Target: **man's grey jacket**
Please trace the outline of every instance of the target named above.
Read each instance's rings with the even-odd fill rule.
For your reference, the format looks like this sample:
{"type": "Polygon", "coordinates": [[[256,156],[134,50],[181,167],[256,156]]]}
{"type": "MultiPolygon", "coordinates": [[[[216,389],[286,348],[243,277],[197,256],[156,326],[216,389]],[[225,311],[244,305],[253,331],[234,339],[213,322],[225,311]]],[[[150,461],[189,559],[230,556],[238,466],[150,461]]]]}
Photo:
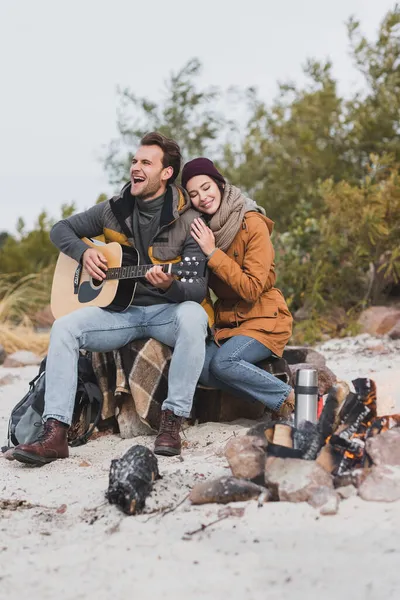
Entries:
{"type": "MultiPolygon", "coordinates": [[[[135,199],[130,193],[131,183],[124,186],[119,195],[94,206],[87,210],[60,221],[53,226],[50,235],[52,241],[59,250],[79,262],[88,246],[80,239],[84,237],[92,238],[103,236],[105,242],[118,242],[123,245],[135,246],[132,224],[132,218],[135,199]]],[[[173,184],[167,186],[164,202],[161,212],[159,229],[152,240],[148,252],[151,261],[155,264],[169,262],[178,262],[185,256],[205,258],[204,254],[191,235],[189,227],[195,218],[201,216],[191,205],[189,197],[184,189],[173,184]]],[[[207,277],[196,279],[193,283],[174,281],[168,290],[152,289],[154,303],[175,303],[189,300],[202,303],[207,294],[207,277]]]]}

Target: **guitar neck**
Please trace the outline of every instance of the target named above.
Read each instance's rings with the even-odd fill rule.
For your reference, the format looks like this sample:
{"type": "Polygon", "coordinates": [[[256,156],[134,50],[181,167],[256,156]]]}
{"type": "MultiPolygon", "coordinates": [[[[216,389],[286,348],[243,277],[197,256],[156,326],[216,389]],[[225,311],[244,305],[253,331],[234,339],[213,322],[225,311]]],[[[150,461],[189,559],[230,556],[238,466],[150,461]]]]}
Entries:
{"type": "MultiPolygon", "coordinates": [[[[153,264],[149,265],[123,266],[119,267],[109,268],[106,273],[106,280],[121,279],[138,279],[144,277],[148,270],[149,270],[156,265],[153,264]]],[[[161,264],[157,266],[161,267],[164,273],[170,272],[172,264],[161,264]]]]}

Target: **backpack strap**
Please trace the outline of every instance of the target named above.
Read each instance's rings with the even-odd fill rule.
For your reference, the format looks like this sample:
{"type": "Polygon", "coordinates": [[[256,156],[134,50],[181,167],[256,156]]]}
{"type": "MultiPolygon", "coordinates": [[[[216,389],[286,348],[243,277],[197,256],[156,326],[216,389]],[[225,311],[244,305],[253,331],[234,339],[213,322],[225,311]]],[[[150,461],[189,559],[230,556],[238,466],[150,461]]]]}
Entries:
{"type": "Polygon", "coordinates": [[[84,433],[73,440],[68,444],[72,447],[76,447],[86,443],[92,434],[100,419],[103,406],[103,396],[98,386],[89,382],[84,382],[81,380],[79,382],[83,389],[83,393],[87,395],[88,399],[85,414],[85,433],[84,433]],[[95,401],[97,401],[100,406],[91,426],[92,407],[95,401]]]}

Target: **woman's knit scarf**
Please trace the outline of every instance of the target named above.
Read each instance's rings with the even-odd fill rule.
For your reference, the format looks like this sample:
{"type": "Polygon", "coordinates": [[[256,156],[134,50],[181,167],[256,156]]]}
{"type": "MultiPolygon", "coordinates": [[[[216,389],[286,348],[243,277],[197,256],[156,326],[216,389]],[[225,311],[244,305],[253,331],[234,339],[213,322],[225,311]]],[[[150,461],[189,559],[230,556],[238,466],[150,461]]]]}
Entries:
{"type": "Polygon", "coordinates": [[[246,198],[238,188],[230,184],[226,184],[220,206],[217,211],[208,222],[208,225],[214,234],[216,247],[224,251],[228,249],[242,225],[244,214],[249,211],[265,212],[253,200],[246,198]]]}

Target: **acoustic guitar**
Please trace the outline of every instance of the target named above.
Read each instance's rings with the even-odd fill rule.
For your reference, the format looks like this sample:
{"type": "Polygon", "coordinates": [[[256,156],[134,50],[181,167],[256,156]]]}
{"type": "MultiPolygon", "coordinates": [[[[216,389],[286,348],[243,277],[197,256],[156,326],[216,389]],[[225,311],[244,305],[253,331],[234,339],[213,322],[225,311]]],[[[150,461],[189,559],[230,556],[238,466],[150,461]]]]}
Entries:
{"type": "MultiPolygon", "coordinates": [[[[92,278],[81,264],[61,252],[56,265],[53,279],[51,295],[51,308],[53,315],[56,319],[85,306],[95,306],[109,309],[115,311],[124,311],[132,304],[138,279],[143,279],[147,271],[155,265],[139,265],[139,254],[135,248],[128,246],[122,246],[116,242],[112,242],[105,244],[85,238],[81,238],[87,245],[102,253],[107,260],[106,278],[101,281],[92,278]]],[[[205,277],[206,261],[195,257],[186,257],[178,262],[160,264],[164,272],[175,275],[183,281],[191,283],[197,278],[205,277]]]]}

